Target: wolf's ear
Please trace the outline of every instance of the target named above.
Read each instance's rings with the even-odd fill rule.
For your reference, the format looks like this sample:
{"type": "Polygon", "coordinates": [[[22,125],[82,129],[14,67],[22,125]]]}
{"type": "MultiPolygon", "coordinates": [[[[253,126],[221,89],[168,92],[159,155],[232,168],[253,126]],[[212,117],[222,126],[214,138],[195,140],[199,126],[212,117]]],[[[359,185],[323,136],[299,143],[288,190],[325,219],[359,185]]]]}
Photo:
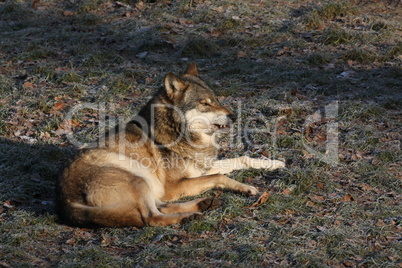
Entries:
{"type": "Polygon", "coordinates": [[[194,76],[198,76],[197,66],[196,66],[195,62],[191,62],[187,68],[186,70],[186,74],[194,76]]]}
{"type": "Polygon", "coordinates": [[[164,81],[164,85],[169,98],[173,98],[176,94],[183,92],[188,86],[187,84],[174,74],[173,73],[169,73],[165,76],[164,81]]]}

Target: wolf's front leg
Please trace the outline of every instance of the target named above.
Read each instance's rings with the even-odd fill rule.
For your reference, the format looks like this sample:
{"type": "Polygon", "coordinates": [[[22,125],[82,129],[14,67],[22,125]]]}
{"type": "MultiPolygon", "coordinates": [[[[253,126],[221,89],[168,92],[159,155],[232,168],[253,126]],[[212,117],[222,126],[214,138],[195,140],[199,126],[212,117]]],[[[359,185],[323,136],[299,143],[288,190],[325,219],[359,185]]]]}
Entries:
{"type": "Polygon", "coordinates": [[[219,160],[214,162],[212,168],[206,174],[226,174],[236,170],[251,168],[258,169],[266,169],[273,170],[279,168],[285,168],[285,163],[279,160],[261,159],[251,158],[247,156],[241,156],[243,157],[236,158],[219,160]]]}
{"type": "Polygon", "coordinates": [[[223,189],[228,189],[243,193],[249,195],[255,195],[259,192],[255,187],[244,184],[229,178],[227,176],[220,174],[214,174],[212,175],[207,175],[198,177],[190,178],[185,178],[173,184],[167,185],[165,192],[164,200],[176,200],[183,197],[190,196],[194,196],[202,193],[208,190],[216,188],[223,189]]]}

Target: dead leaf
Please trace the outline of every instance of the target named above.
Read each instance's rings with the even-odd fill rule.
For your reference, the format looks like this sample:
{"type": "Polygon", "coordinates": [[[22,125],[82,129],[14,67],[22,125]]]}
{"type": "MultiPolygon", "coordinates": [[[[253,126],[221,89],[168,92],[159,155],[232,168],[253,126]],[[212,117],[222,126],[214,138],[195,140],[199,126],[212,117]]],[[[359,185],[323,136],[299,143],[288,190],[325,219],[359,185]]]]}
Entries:
{"type": "Polygon", "coordinates": [[[290,188],[287,188],[283,190],[282,193],[284,195],[290,195],[292,191],[291,190],[290,188]]]}
{"type": "Polygon", "coordinates": [[[110,235],[102,234],[101,237],[102,237],[101,242],[101,246],[103,247],[108,246],[112,244],[117,240],[117,238],[109,236],[110,235]]]}
{"type": "Polygon", "coordinates": [[[41,130],[39,137],[39,138],[44,139],[49,139],[51,137],[50,133],[46,132],[42,132],[41,130]]]}
{"type": "Polygon", "coordinates": [[[135,7],[139,10],[143,10],[146,6],[146,5],[143,1],[139,1],[136,5],[135,3],[135,7]]]}
{"type": "Polygon", "coordinates": [[[355,262],[350,260],[347,260],[342,263],[347,267],[351,267],[355,266],[356,263],[355,262]]]}
{"type": "Polygon", "coordinates": [[[178,21],[179,23],[184,25],[188,25],[192,24],[192,21],[187,20],[183,19],[178,19],[178,21]]]}
{"type": "Polygon", "coordinates": [[[250,183],[252,181],[252,177],[247,177],[245,180],[246,183],[250,183]]]}
{"type": "Polygon", "coordinates": [[[372,191],[375,189],[370,186],[364,183],[362,183],[359,185],[363,191],[372,191]]]}
{"type": "Polygon", "coordinates": [[[288,129],[289,129],[287,125],[288,121],[285,117],[286,116],[281,116],[283,117],[278,118],[278,120],[275,126],[276,131],[276,135],[287,135],[288,133],[288,129]]]}
{"type": "Polygon", "coordinates": [[[314,207],[312,208],[317,207],[312,201],[307,201],[306,204],[307,207],[314,207]]]}
{"type": "Polygon", "coordinates": [[[13,266],[11,266],[5,262],[4,261],[0,261],[0,266],[3,266],[8,268],[9,266],[11,268],[13,266]]]}
{"type": "Polygon", "coordinates": [[[283,49],[278,52],[277,52],[276,56],[282,56],[286,54],[286,55],[290,55],[291,53],[291,49],[288,47],[284,47],[283,49]]]}
{"type": "Polygon", "coordinates": [[[64,129],[68,129],[68,130],[72,128],[74,128],[80,125],[81,124],[77,121],[73,119],[67,119],[69,120],[65,120],[61,123],[60,127],[64,129]]]}
{"type": "Polygon", "coordinates": [[[245,52],[241,51],[238,51],[237,53],[237,57],[240,58],[245,58],[247,56],[245,52]]]}
{"type": "Polygon", "coordinates": [[[271,156],[270,152],[264,151],[260,153],[262,154],[262,155],[266,157],[270,158],[271,156]]]}
{"type": "Polygon", "coordinates": [[[288,123],[288,120],[287,119],[283,117],[284,118],[282,118],[277,122],[275,126],[277,129],[283,126],[287,123],[288,123]]]}
{"type": "Polygon", "coordinates": [[[293,96],[296,96],[297,98],[301,100],[301,99],[305,99],[306,98],[302,95],[298,93],[298,89],[294,89],[296,90],[293,90],[289,93],[293,96]]]}
{"type": "Polygon", "coordinates": [[[342,222],[341,220],[337,220],[334,222],[334,226],[335,225],[339,226],[342,222]]]}
{"type": "Polygon", "coordinates": [[[341,200],[341,201],[348,202],[354,201],[354,198],[349,194],[345,194],[341,200]]]}
{"type": "Polygon", "coordinates": [[[318,202],[322,202],[326,200],[325,199],[323,196],[315,195],[313,195],[309,197],[312,201],[318,202]]]}
{"type": "Polygon", "coordinates": [[[40,0],[34,0],[32,4],[32,8],[35,8],[36,7],[39,2],[40,4],[40,0]]]}
{"type": "Polygon", "coordinates": [[[64,18],[65,17],[69,17],[75,14],[74,13],[74,12],[67,10],[66,9],[63,13],[64,18]]]}
{"type": "Polygon", "coordinates": [[[77,242],[75,238],[72,238],[68,239],[65,243],[68,245],[73,245],[77,243],[75,242],[77,242]]]}
{"type": "Polygon", "coordinates": [[[377,250],[381,250],[383,248],[381,244],[379,242],[375,242],[374,245],[375,249],[377,250]]]}
{"type": "Polygon", "coordinates": [[[54,134],[58,136],[66,135],[72,133],[72,131],[68,131],[64,129],[59,127],[57,130],[51,132],[54,134]]]}
{"type": "Polygon", "coordinates": [[[64,110],[66,108],[66,104],[61,102],[57,102],[57,104],[56,102],[53,109],[57,111],[64,110]]]}
{"type": "Polygon", "coordinates": [[[266,203],[269,198],[271,194],[267,192],[264,192],[258,199],[255,203],[250,206],[246,207],[247,208],[251,208],[260,206],[265,203],[266,203]]]}
{"type": "Polygon", "coordinates": [[[324,189],[324,186],[322,182],[318,182],[320,183],[317,183],[317,188],[322,189],[324,189]]]}
{"type": "Polygon", "coordinates": [[[221,7],[217,7],[219,8],[212,8],[212,10],[220,13],[224,12],[224,9],[221,7]]]}
{"type": "Polygon", "coordinates": [[[14,207],[11,203],[11,202],[7,200],[7,202],[6,200],[3,204],[3,207],[5,207],[9,209],[13,209],[14,207]]]}
{"type": "Polygon", "coordinates": [[[215,198],[217,198],[221,196],[223,192],[222,190],[218,190],[215,195],[215,198]]]}
{"type": "Polygon", "coordinates": [[[80,125],[81,124],[77,121],[73,119],[67,119],[69,120],[65,120],[59,125],[57,130],[51,132],[59,136],[68,134],[72,133],[74,128],[80,125]]]}
{"type": "Polygon", "coordinates": [[[211,32],[211,36],[214,37],[218,37],[222,35],[222,31],[216,29],[212,29],[211,32]]]}
{"type": "Polygon", "coordinates": [[[33,88],[33,84],[30,82],[25,82],[23,86],[25,90],[26,89],[32,89],[33,88]]]}

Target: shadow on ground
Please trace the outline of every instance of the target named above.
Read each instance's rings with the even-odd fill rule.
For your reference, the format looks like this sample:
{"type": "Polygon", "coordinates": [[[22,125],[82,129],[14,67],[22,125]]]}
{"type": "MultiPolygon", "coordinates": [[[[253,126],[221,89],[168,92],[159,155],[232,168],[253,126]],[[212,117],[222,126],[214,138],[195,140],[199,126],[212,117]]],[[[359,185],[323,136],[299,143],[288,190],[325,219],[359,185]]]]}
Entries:
{"type": "Polygon", "coordinates": [[[61,147],[53,145],[39,144],[32,145],[21,142],[14,142],[4,138],[0,138],[0,166],[1,170],[0,191],[0,200],[18,209],[23,209],[40,214],[45,213],[54,213],[55,183],[57,177],[60,169],[65,161],[74,154],[74,149],[66,147],[61,147]]]}

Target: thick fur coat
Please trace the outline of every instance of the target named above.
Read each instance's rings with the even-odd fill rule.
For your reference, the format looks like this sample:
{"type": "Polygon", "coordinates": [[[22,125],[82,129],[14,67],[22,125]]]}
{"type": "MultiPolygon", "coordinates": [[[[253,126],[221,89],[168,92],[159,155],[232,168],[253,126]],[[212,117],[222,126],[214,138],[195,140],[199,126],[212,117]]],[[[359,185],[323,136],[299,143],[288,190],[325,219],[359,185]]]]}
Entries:
{"type": "Polygon", "coordinates": [[[284,167],[284,163],[276,160],[253,159],[248,157],[222,160],[216,160],[217,151],[215,144],[215,134],[228,130],[234,118],[234,113],[221,105],[213,92],[199,77],[196,66],[193,62],[187,69],[185,74],[179,77],[171,73],[166,74],[164,85],[132,121],[123,126],[119,125],[99,140],[95,148],[82,150],[65,169],[57,182],[57,208],[60,216],[68,225],[91,227],[112,226],[116,227],[131,226],[141,227],[146,225],[161,226],[185,222],[201,216],[202,212],[219,206],[221,202],[215,198],[203,198],[181,203],[170,202],[188,196],[193,196],[214,188],[229,189],[254,196],[258,191],[255,187],[230,179],[225,174],[237,169],[252,168],[263,168],[272,169],[284,167]]]}

